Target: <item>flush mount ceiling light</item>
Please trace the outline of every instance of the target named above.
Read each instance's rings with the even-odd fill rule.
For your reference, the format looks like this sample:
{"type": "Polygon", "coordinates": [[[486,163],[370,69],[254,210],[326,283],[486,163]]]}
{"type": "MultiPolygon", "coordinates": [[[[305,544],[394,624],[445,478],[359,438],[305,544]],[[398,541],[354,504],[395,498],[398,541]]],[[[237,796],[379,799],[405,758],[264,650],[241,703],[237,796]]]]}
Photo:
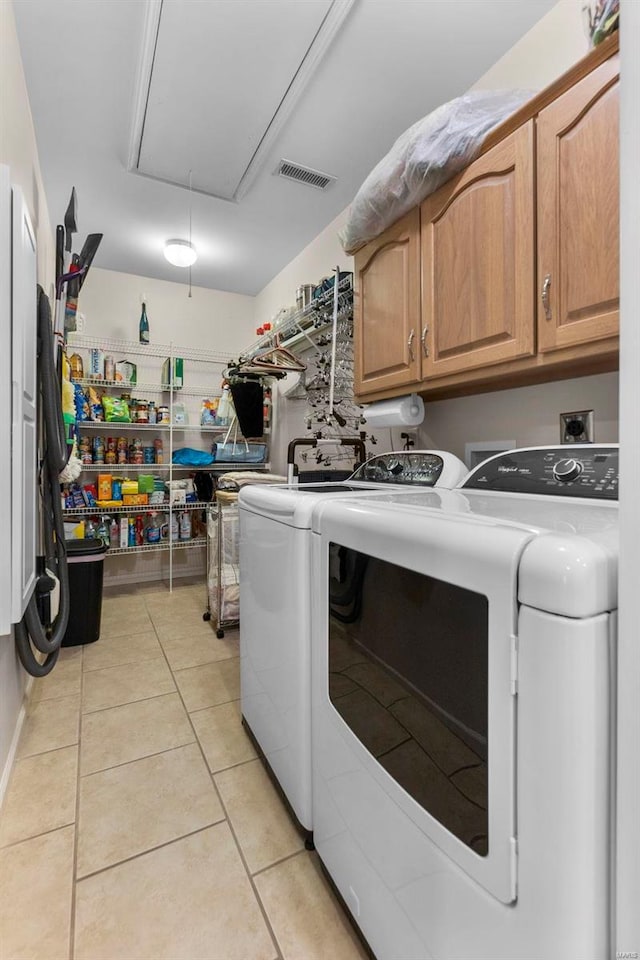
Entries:
{"type": "Polygon", "coordinates": [[[166,242],[164,248],[164,255],[168,262],[179,267],[189,267],[195,263],[197,259],[197,253],[192,243],[186,240],[173,239],[166,242]]]}

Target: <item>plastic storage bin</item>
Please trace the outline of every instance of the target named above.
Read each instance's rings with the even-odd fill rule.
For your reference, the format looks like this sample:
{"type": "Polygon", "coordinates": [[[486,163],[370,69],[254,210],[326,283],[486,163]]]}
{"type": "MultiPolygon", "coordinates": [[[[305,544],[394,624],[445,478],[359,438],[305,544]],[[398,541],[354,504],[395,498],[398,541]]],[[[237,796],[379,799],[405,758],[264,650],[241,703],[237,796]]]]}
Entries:
{"type": "Polygon", "coordinates": [[[71,646],[94,642],[99,639],[100,633],[103,584],[104,560],[107,548],[101,539],[84,539],[66,541],[69,573],[70,609],[68,626],[61,646],[71,646]]]}

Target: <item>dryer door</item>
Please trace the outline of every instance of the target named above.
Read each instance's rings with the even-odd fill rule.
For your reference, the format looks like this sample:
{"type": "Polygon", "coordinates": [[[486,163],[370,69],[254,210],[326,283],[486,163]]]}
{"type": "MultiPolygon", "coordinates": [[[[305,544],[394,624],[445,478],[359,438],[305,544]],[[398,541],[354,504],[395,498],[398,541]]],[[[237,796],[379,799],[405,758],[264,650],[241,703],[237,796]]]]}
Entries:
{"type": "MultiPolygon", "coordinates": [[[[313,679],[314,695],[314,749],[318,745],[318,773],[335,804],[352,802],[342,788],[332,790],[344,773],[344,753],[318,741],[336,732],[374,784],[386,793],[437,847],[504,903],[516,899],[515,754],[515,676],[517,568],[523,548],[533,535],[529,530],[429,511],[360,504],[333,504],[321,508],[320,535],[313,538],[316,596],[313,679]]],[[[373,857],[376,844],[360,837],[358,843],[373,857]]],[[[344,808],[343,822],[354,821],[355,808],[344,808]]],[[[360,834],[368,818],[363,813],[356,828],[360,834]]]]}

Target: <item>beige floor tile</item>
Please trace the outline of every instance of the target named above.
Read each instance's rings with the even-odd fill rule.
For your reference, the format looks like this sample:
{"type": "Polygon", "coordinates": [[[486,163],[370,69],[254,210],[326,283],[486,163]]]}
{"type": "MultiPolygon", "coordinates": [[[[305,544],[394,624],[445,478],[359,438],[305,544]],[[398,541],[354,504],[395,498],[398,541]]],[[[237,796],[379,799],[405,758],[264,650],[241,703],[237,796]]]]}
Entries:
{"type": "Polygon", "coordinates": [[[29,705],[27,716],[18,747],[17,757],[22,758],[77,743],[79,735],[80,696],[74,696],[53,700],[45,700],[29,705]]]}
{"type": "Polygon", "coordinates": [[[100,638],[105,639],[113,637],[127,636],[152,630],[153,626],[142,598],[138,596],[115,598],[104,601],[102,612],[100,638]]]}
{"type": "Polygon", "coordinates": [[[65,960],[69,956],[73,863],[74,827],[64,828],[8,847],[0,851],[0,939],[2,960],[65,960]]]}
{"type": "Polygon", "coordinates": [[[303,848],[303,842],[281,800],[269,779],[260,760],[256,760],[219,773],[214,778],[251,872],[256,872],[303,848]]]}
{"type": "Polygon", "coordinates": [[[67,660],[58,660],[51,673],[44,678],[34,678],[31,694],[31,702],[50,700],[79,695],[81,691],[82,659],[78,658],[74,658],[67,660]]]}
{"type": "Polygon", "coordinates": [[[81,776],[194,742],[194,734],[179,697],[176,693],[123,705],[84,716],[80,760],[81,776]]]}
{"type": "Polygon", "coordinates": [[[131,702],[159,696],[172,692],[176,689],[171,673],[164,657],[135,664],[126,664],[93,671],[85,673],[82,706],[85,714],[131,702]]]}
{"type": "Polygon", "coordinates": [[[255,884],[280,947],[284,960],[340,960],[364,960],[367,955],[342,908],[337,902],[323,876],[315,854],[304,852],[272,867],[255,877],[255,884]]]}
{"type": "Polygon", "coordinates": [[[177,589],[172,593],[165,592],[164,594],[153,593],[144,595],[144,600],[148,613],[152,620],[160,622],[165,619],[171,619],[182,614],[194,620],[199,618],[202,623],[202,615],[206,608],[206,595],[203,587],[199,598],[191,589],[177,589]]]}
{"type": "Polygon", "coordinates": [[[240,662],[238,657],[230,659],[204,664],[174,673],[174,677],[184,701],[188,711],[192,711],[239,699],[240,695],[240,662]]]}
{"type": "Polygon", "coordinates": [[[74,822],[75,818],[77,775],[78,747],[76,745],[15,761],[0,820],[0,847],[54,830],[74,822]]]}
{"type": "Polygon", "coordinates": [[[222,823],[78,882],[77,888],[75,960],[216,960],[273,960],[276,951],[238,854],[227,824],[222,823]]]}
{"type": "Polygon", "coordinates": [[[87,646],[83,662],[83,670],[86,672],[124,664],[137,663],[162,657],[163,653],[154,630],[144,633],[127,636],[102,638],[95,643],[87,646]]]}
{"type": "Polygon", "coordinates": [[[172,670],[184,669],[206,663],[223,660],[239,656],[239,639],[237,633],[230,633],[220,640],[216,637],[212,627],[208,624],[203,624],[203,629],[194,629],[188,628],[183,631],[176,629],[164,631],[161,627],[157,627],[157,633],[172,670]]]}
{"type": "Polygon", "coordinates": [[[224,813],[197,743],[182,747],[81,778],[78,836],[78,853],[77,876],[81,877],[201,829],[224,818],[224,813]]]}
{"type": "Polygon", "coordinates": [[[233,701],[195,712],[190,716],[211,771],[215,772],[252,759],[256,757],[256,752],[241,723],[239,701],[233,701]]]}

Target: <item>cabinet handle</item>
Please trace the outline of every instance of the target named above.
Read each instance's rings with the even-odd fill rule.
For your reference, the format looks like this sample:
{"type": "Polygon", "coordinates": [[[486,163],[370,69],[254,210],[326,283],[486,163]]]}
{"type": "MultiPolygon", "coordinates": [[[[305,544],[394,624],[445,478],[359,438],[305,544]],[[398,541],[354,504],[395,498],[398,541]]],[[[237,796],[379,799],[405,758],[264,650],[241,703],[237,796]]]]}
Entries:
{"type": "Polygon", "coordinates": [[[552,314],[551,310],[549,292],[551,284],[551,275],[547,274],[545,277],[542,288],[541,297],[546,319],[549,322],[552,318],[552,314]]]}
{"type": "Polygon", "coordinates": [[[412,327],[409,336],[407,343],[409,354],[410,361],[413,362],[415,361],[415,354],[413,345],[415,338],[415,331],[412,327]]]}
{"type": "Polygon", "coordinates": [[[428,326],[425,326],[422,331],[421,340],[422,348],[424,357],[429,357],[429,351],[428,346],[426,342],[426,338],[428,333],[428,326]]]}

